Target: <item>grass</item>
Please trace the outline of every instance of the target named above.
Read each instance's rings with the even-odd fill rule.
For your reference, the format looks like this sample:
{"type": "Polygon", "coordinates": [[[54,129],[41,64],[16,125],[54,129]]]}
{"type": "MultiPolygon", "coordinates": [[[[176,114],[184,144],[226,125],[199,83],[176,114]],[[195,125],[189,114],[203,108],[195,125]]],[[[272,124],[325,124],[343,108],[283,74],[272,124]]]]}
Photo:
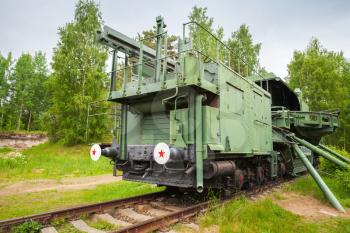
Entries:
{"type": "Polygon", "coordinates": [[[14,151],[15,150],[9,147],[1,147],[0,150],[0,155],[2,153],[6,153],[14,151]]]}
{"type": "MultiPolygon", "coordinates": [[[[54,223],[51,225],[54,226],[56,230],[60,233],[83,233],[83,232],[78,230],[70,223],[66,220],[60,220],[52,222],[54,223]]],[[[100,220],[95,221],[91,220],[87,217],[83,218],[82,218],[88,225],[94,228],[107,232],[112,230],[116,230],[117,228],[116,226],[107,222],[100,220]]]]}
{"type": "Polygon", "coordinates": [[[56,230],[60,233],[83,233],[83,232],[76,229],[73,225],[68,222],[64,222],[62,225],[56,226],[55,227],[56,230]]]}
{"type": "MultiPolygon", "coordinates": [[[[220,232],[270,232],[296,232],[300,233],[319,232],[323,233],[334,232],[350,232],[350,219],[346,218],[327,218],[314,222],[308,221],[282,208],[276,204],[270,199],[264,199],[257,202],[252,202],[243,198],[233,201],[222,207],[210,211],[199,219],[201,228],[209,228],[213,226],[217,226],[220,232]]],[[[283,191],[290,191],[298,193],[302,195],[307,195],[312,196],[324,202],[328,202],[327,200],[311,176],[304,176],[297,179],[292,183],[285,186],[283,191]]],[[[340,202],[346,208],[350,208],[350,203],[349,194],[342,183],[334,177],[323,176],[324,180],[340,202]]],[[[274,198],[283,199],[283,196],[274,192],[274,198]]]]}
{"type": "MultiPolygon", "coordinates": [[[[270,199],[266,199],[256,202],[251,202],[243,198],[231,202],[224,206],[210,211],[199,218],[201,229],[216,225],[220,232],[302,232],[350,232],[350,219],[331,218],[314,222],[310,222],[278,206],[270,199]]],[[[58,144],[47,143],[21,151],[22,155],[11,158],[1,157],[2,153],[12,152],[11,148],[0,148],[0,186],[21,180],[34,179],[58,179],[69,177],[91,176],[100,174],[111,173],[112,167],[107,159],[103,157],[97,162],[91,160],[89,154],[89,146],[83,145],[68,147],[58,144]]],[[[66,191],[49,191],[0,197],[0,219],[5,219],[39,213],[79,205],[99,202],[138,195],[163,190],[152,185],[123,181],[110,184],[100,185],[92,190],[66,191]]],[[[323,194],[310,176],[299,177],[293,184],[285,186],[284,191],[291,191],[306,195],[310,195],[327,203],[323,194]]],[[[349,194],[339,182],[330,177],[322,177],[344,207],[350,207],[349,194]]],[[[90,225],[105,231],[111,230],[114,226],[102,221],[89,222],[90,225]]],[[[71,224],[66,222],[58,224],[58,232],[77,232],[71,224]]],[[[275,198],[284,198],[275,193],[275,198]]]]}
{"type": "Polygon", "coordinates": [[[93,221],[89,219],[86,219],[85,222],[90,226],[97,229],[105,231],[109,231],[117,229],[116,226],[105,221],[101,220],[93,221]]]}
{"type": "MultiPolygon", "coordinates": [[[[296,192],[303,195],[309,195],[314,197],[324,202],[328,202],[326,198],[316,183],[310,175],[302,177],[301,177],[296,180],[292,183],[284,187],[285,192],[286,191],[291,191],[296,192]]],[[[332,178],[324,176],[322,178],[339,201],[343,206],[344,207],[349,208],[350,206],[350,195],[344,188],[342,184],[333,178],[332,178]]]]}
{"type": "MultiPolygon", "coordinates": [[[[45,143],[40,145],[21,151],[21,156],[18,156],[10,158],[0,157],[0,183],[10,183],[15,181],[31,179],[60,179],[66,177],[73,177],[90,176],[109,173],[112,173],[112,167],[109,162],[110,160],[102,156],[97,162],[91,161],[89,154],[89,146],[85,145],[81,145],[69,147],[64,146],[60,144],[45,143]]],[[[4,150],[9,150],[5,148],[4,150]]]]}
{"type": "Polygon", "coordinates": [[[11,232],[14,233],[32,233],[39,232],[42,227],[43,226],[39,223],[31,220],[24,223],[11,229],[11,232]]]}
{"type": "Polygon", "coordinates": [[[94,190],[64,191],[66,192],[52,191],[40,192],[8,196],[0,196],[0,219],[5,219],[23,216],[60,209],[67,207],[99,202],[122,198],[144,194],[163,190],[164,189],[147,184],[133,182],[120,181],[106,185],[98,185],[94,190]]]}
{"type": "Polygon", "coordinates": [[[224,206],[213,210],[200,217],[199,221],[201,228],[209,228],[215,225],[218,226],[220,232],[244,232],[248,233],[261,232],[271,233],[290,232],[306,233],[319,232],[350,232],[350,219],[332,218],[315,223],[309,222],[298,216],[290,212],[285,210],[277,205],[270,199],[264,199],[257,202],[248,201],[245,197],[231,202],[224,206]]]}

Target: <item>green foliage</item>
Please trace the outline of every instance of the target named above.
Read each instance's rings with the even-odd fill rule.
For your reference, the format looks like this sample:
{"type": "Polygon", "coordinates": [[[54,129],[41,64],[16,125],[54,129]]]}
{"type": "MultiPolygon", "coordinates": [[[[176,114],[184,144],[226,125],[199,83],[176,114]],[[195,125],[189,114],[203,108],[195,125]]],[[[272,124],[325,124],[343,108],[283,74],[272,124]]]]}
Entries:
{"type": "Polygon", "coordinates": [[[14,92],[12,98],[12,103],[17,109],[17,117],[16,130],[20,130],[22,124],[21,120],[25,105],[30,104],[30,99],[29,92],[31,80],[33,80],[34,75],[34,71],[33,60],[31,55],[26,53],[21,55],[16,63],[15,67],[14,74],[11,78],[12,79],[14,92]]]}
{"type": "Polygon", "coordinates": [[[338,183],[342,185],[342,186],[347,193],[350,193],[350,171],[348,170],[336,170],[336,178],[338,183]]]}
{"type": "Polygon", "coordinates": [[[61,144],[46,143],[25,150],[21,152],[18,152],[13,156],[8,157],[0,156],[0,185],[20,180],[37,179],[60,179],[67,176],[76,177],[106,174],[111,172],[112,167],[109,162],[109,159],[103,157],[97,162],[92,161],[87,153],[89,150],[89,146],[85,145],[73,146],[68,147],[61,144]]]}
{"type": "Polygon", "coordinates": [[[9,87],[8,79],[10,68],[12,61],[12,56],[10,52],[7,57],[3,57],[0,53],[0,98],[2,99],[8,95],[8,91],[9,87]]]}
{"type": "MultiPolygon", "coordinates": [[[[153,26],[153,28],[149,30],[142,31],[142,32],[140,35],[138,32],[138,40],[142,40],[143,44],[151,48],[155,49],[156,47],[156,42],[157,38],[155,37],[156,33],[156,26],[153,26]]],[[[168,56],[174,56],[176,52],[175,44],[177,40],[177,36],[173,35],[167,35],[167,52],[168,56]]]]}
{"type": "Polygon", "coordinates": [[[43,122],[43,115],[48,109],[50,103],[49,100],[50,97],[48,88],[49,78],[46,57],[42,52],[36,52],[33,58],[33,62],[34,70],[35,77],[31,80],[29,92],[29,97],[30,101],[26,105],[27,125],[26,130],[43,130],[46,123],[47,122],[43,122]]]}
{"type": "MultiPolygon", "coordinates": [[[[65,208],[73,206],[112,200],[120,198],[124,198],[154,192],[162,191],[164,188],[142,183],[122,181],[117,181],[115,183],[100,185],[93,189],[66,191],[54,191],[56,190],[41,192],[36,192],[24,194],[0,196],[0,219],[4,219],[18,217],[65,208]]],[[[65,232],[72,232],[68,230],[65,232]]]]}
{"type": "Polygon", "coordinates": [[[261,47],[261,43],[254,44],[252,36],[249,31],[249,27],[243,23],[239,29],[232,33],[228,41],[228,45],[230,49],[233,53],[231,54],[232,60],[230,65],[235,71],[239,73],[243,76],[249,76],[253,74],[253,70],[258,70],[259,62],[259,55],[261,47]]]}
{"type": "Polygon", "coordinates": [[[88,219],[86,219],[85,222],[87,222],[88,225],[92,227],[100,230],[107,231],[115,230],[116,228],[116,226],[112,224],[102,220],[92,221],[88,219]]]}
{"type": "Polygon", "coordinates": [[[82,233],[82,231],[76,230],[78,229],[74,227],[70,222],[66,221],[64,222],[58,224],[60,225],[55,226],[54,224],[55,229],[60,233],[82,233]]]}
{"type": "MultiPolygon", "coordinates": [[[[350,170],[345,170],[340,168],[336,165],[328,160],[324,159],[325,158],[320,158],[320,167],[321,173],[323,173],[335,182],[337,183],[337,185],[343,189],[348,193],[350,193],[350,170]]],[[[350,154],[346,151],[345,150],[330,146],[328,146],[330,149],[345,157],[350,159],[350,154]]]]}
{"type": "Polygon", "coordinates": [[[12,232],[15,233],[39,233],[42,226],[41,224],[35,221],[30,220],[14,228],[12,232]]]}
{"type": "Polygon", "coordinates": [[[231,68],[243,76],[251,76],[254,70],[258,70],[259,66],[259,55],[261,47],[261,43],[254,44],[252,36],[247,25],[242,24],[237,31],[232,32],[231,36],[227,41],[223,41],[224,34],[224,30],[221,26],[215,30],[213,27],[214,19],[207,16],[207,8],[203,8],[194,6],[189,16],[190,21],[199,23],[203,28],[199,27],[194,24],[190,24],[190,32],[192,37],[194,49],[199,50],[214,61],[218,58],[223,62],[230,65],[231,68]],[[209,32],[212,34],[220,41],[227,45],[227,48],[219,42],[217,44],[214,37],[210,36],[209,32]]]}
{"type": "Polygon", "coordinates": [[[17,131],[24,128],[27,130],[37,130],[41,129],[41,116],[48,108],[48,92],[46,85],[48,78],[48,73],[47,64],[45,56],[42,52],[38,52],[33,56],[27,53],[23,53],[18,59],[16,63],[12,62],[11,54],[7,57],[5,64],[5,73],[3,68],[0,68],[1,72],[2,79],[4,83],[4,89],[1,85],[0,91],[1,107],[1,130],[11,130],[16,129],[17,131]]]}
{"type": "MultiPolygon", "coordinates": [[[[299,193],[303,195],[310,195],[326,203],[328,203],[328,201],[316,183],[311,176],[306,176],[298,179],[291,184],[286,186],[284,189],[287,191],[291,191],[299,193]]],[[[344,187],[344,183],[340,182],[337,178],[323,174],[321,173],[323,179],[327,185],[334,194],[338,200],[343,206],[344,207],[350,207],[350,204],[349,193],[344,187]]]]}
{"type": "Polygon", "coordinates": [[[210,35],[207,31],[208,31],[215,36],[221,41],[223,40],[224,32],[223,28],[219,27],[215,30],[213,27],[214,19],[207,15],[207,7],[203,7],[205,8],[194,6],[191,11],[189,17],[188,17],[191,22],[196,22],[202,26],[203,28],[200,27],[195,24],[190,24],[189,28],[190,32],[192,38],[193,48],[203,53],[207,56],[216,61],[217,51],[216,42],[215,38],[210,35]]]}
{"type": "Polygon", "coordinates": [[[271,199],[264,199],[257,202],[251,202],[244,198],[232,201],[225,205],[214,209],[202,217],[200,221],[202,227],[209,227],[216,224],[219,228],[219,232],[267,232],[271,233],[274,232],[278,233],[283,232],[343,232],[343,230],[350,230],[350,221],[346,219],[323,220],[318,223],[311,223],[304,220],[299,216],[293,214],[276,205],[271,199]]]}
{"type": "MultiPolygon", "coordinates": [[[[332,162],[322,157],[320,157],[320,170],[331,176],[335,175],[337,169],[339,169],[339,166],[336,165],[332,162]]],[[[328,145],[326,146],[335,152],[345,157],[350,159],[350,155],[346,150],[339,148],[338,148],[334,146],[328,145]]]]}
{"type": "Polygon", "coordinates": [[[9,147],[1,147],[0,149],[0,153],[7,153],[13,151],[13,149],[9,147]]]}
{"type": "Polygon", "coordinates": [[[337,133],[326,138],[326,143],[349,148],[350,142],[345,135],[349,134],[350,128],[350,100],[349,96],[350,90],[350,62],[344,57],[342,52],[337,52],[329,51],[321,45],[321,43],[314,37],[310,42],[305,51],[294,51],[292,61],[288,64],[289,82],[290,88],[301,88],[304,98],[312,110],[316,111],[338,109],[341,111],[340,118],[340,127],[337,131],[337,133]]]}
{"type": "Polygon", "coordinates": [[[0,168],[4,170],[4,173],[6,169],[10,170],[14,169],[23,168],[27,163],[27,157],[18,152],[13,156],[7,157],[1,157],[0,160],[0,168]]]}
{"type": "Polygon", "coordinates": [[[12,56],[10,52],[6,58],[4,57],[0,54],[0,108],[1,112],[0,119],[0,130],[2,130],[4,126],[4,125],[5,105],[8,100],[8,98],[10,94],[10,88],[9,77],[11,72],[12,56]]]}
{"type": "MultiPolygon", "coordinates": [[[[102,99],[106,97],[106,92],[104,67],[107,56],[106,49],[96,42],[95,32],[101,28],[102,21],[99,6],[93,0],[79,0],[76,6],[74,20],[63,27],[59,28],[59,33],[60,39],[54,51],[52,67],[53,69],[52,80],[50,87],[52,94],[52,105],[46,117],[49,122],[48,135],[52,141],[62,140],[65,144],[70,145],[84,142],[86,125],[87,109],[88,103],[97,100],[102,99]]],[[[96,117],[91,119],[90,123],[89,138],[100,138],[106,127],[103,117],[96,117]]]]}

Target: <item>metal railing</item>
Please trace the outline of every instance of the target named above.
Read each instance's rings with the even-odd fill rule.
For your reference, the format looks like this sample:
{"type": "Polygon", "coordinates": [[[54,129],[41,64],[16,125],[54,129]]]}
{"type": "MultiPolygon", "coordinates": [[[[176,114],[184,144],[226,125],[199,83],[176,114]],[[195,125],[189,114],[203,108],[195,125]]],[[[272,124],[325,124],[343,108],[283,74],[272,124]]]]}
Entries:
{"type": "Polygon", "coordinates": [[[89,120],[91,117],[102,116],[109,116],[113,118],[114,122],[114,127],[117,139],[118,139],[118,134],[120,126],[120,105],[116,103],[115,102],[113,107],[104,106],[103,102],[104,103],[112,103],[107,100],[101,100],[90,102],[87,107],[87,112],[86,127],[85,138],[87,145],[89,142],[89,120]],[[95,112],[94,109],[98,109],[98,112],[95,112]]]}
{"type": "MultiPolygon", "coordinates": [[[[264,80],[264,78],[255,68],[248,64],[241,55],[242,54],[238,54],[234,51],[226,44],[222,41],[215,35],[207,29],[197,22],[193,21],[189,21],[191,22],[184,23],[183,26],[183,41],[187,38],[189,38],[193,39],[193,36],[189,35],[189,37],[186,37],[186,27],[190,27],[190,31],[189,29],[190,35],[195,30],[197,30],[197,26],[199,28],[209,35],[212,40],[214,40],[215,44],[215,56],[211,56],[211,60],[216,60],[217,63],[221,63],[227,65],[231,68],[234,69],[232,61],[236,60],[239,65],[241,61],[247,68],[246,75],[247,77],[250,72],[248,71],[250,70],[257,75],[263,80],[264,80]],[[194,24],[196,28],[192,28],[194,24]]],[[[203,51],[204,50],[208,50],[208,48],[195,48],[195,49],[203,51]]],[[[199,38],[201,37],[197,38],[197,46],[200,44],[201,38],[199,38]]],[[[238,73],[242,73],[240,71],[240,65],[237,66],[238,73]]],[[[210,56],[210,54],[206,55],[210,56]]]]}
{"type": "Polygon", "coordinates": [[[250,71],[260,77],[260,86],[262,86],[262,81],[264,78],[255,68],[251,66],[243,59],[241,55],[232,50],[228,45],[223,42],[215,35],[200,24],[192,21],[183,24],[183,31],[182,46],[191,44],[190,48],[182,50],[172,55],[168,55],[167,43],[166,39],[167,33],[166,31],[157,35],[145,38],[139,40],[140,45],[139,54],[131,65],[127,58],[129,56],[125,53],[125,60],[124,65],[119,64],[120,68],[117,67],[110,72],[116,74],[115,78],[120,77],[120,86],[125,94],[125,92],[129,81],[132,77],[137,78],[137,92],[140,93],[143,75],[143,66],[148,66],[153,69],[154,77],[153,82],[162,82],[164,85],[168,76],[172,74],[176,75],[178,62],[173,60],[181,57],[181,54],[188,53],[197,54],[201,59],[219,64],[221,63],[240,75],[242,66],[239,64],[243,64],[246,69],[246,76],[250,75],[250,71]],[[159,37],[164,37],[163,50],[157,57],[153,59],[145,58],[143,55],[143,51],[144,41],[153,39],[159,37]],[[193,32],[196,30],[201,30],[207,34],[206,39],[200,38],[200,33],[197,33],[198,37],[194,39],[193,32]],[[215,44],[215,50],[211,47],[205,46],[209,44],[215,44]],[[190,27],[189,33],[188,37],[186,34],[186,27],[190,27]],[[236,68],[234,64],[236,62],[238,64],[236,68]],[[123,75],[119,75],[121,71],[123,75]]]}

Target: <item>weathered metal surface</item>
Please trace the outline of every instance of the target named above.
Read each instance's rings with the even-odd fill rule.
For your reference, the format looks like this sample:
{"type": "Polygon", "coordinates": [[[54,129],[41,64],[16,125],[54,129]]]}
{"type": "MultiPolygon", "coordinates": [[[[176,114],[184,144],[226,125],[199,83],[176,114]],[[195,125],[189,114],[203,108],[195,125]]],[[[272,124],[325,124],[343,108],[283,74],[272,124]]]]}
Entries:
{"type": "Polygon", "coordinates": [[[297,144],[292,144],[293,148],[296,153],[302,161],[306,167],[313,178],[332,205],[340,211],[343,212],[345,212],[344,208],[343,208],[334,195],[320,176],[307,158],[298,146],[297,144]]]}
{"type": "Polygon", "coordinates": [[[349,168],[348,167],[348,165],[344,162],[326,152],[322,150],[308,142],[304,140],[297,137],[293,137],[295,140],[304,146],[308,148],[321,156],[322,156],[328,160],[345,169],[349,168]]]}
{"type": "Polygon", "coordinates": [[[71,218],[79,216],[85,214],[96,213],[103,210],[115,208],[128,204],[137,203],[145,200],[149,200],[154,199],[165,194],[165,192],[157,192],[159,193],[154,193],[127,198],[119,199],[111,201],[93,204],[64,209],[56,211],[49,212],[33,215],[22,217],[4,220],[0,220],[0,232],[8,232],[9,228],[23,223],[30,220],[37,221],[42,223],[46,223],[54,219],[71,218]]]}
{"type": "Polygon", "coordinates": [[[195,114],[196,118],[195,119],[196,125],[195,138],[196,138],[195,142],[196,142],[195,148],[196,148],[195,152],[196,158],[196,188],[198,192],[202,192],[204,188],[203,183],[203,161],[204,153],[205,153],[203,149],[203,142],[202,127],[203,129],[202,122],[203,122],[202,117],[203,116],[202,111],[202,106],[203,96],[199,94],[199,95],[196,96],[195,105],[195,114]]]}
{"type": "MultiPolygon", "coordinates": [[[[156,43],[153,52],[143,45],[143,41],[134,41],[109,29],[100,33],[103,43],[115,43],[124,48],[118,51],[125,53],[124,66],[115,71],[123,75],[120,89],[111,89],[110,100],[122,104],[122,110],[119,143],[112,151],[119,151],[115,157],[115,167],[123,171],[123,179],[184,188],[193,188],[200,192],[205,188],[217,188],[224,189],[226,193],[234,192],[237,188],[258,185],[270,179],[287,175],[295,176],[307,170],[304,163],[292,150],[293,139],[287,135],[293,134],[305,141],[300,143],[343,167],[346,161],[315,147],[323,136],[334,132],[339,125],[338,112],[312,112],[304,101],[300,90],[293,91],[279,78],[264,79],[260,74],[258,80],[244,77],[230,68],[230,56],[235,53],[198,23],[192,22],[183,25],[183,36],[178,42],[178,51],[175,56],[170,56],[167,47],[167,34],[163,18],[158,16],[154,39],[156,43]],[[187,27],[201,29],[216,45],[215,49],[203,47],[186,34],[187,27]],[[150,148],[160,143],[166,143],[173,153],[164,165],[158,161],[150,148]],[[213,172],[213,165],[217,161],[237,166],[225,166],[225,172],[213,172]],[[229,58],[220,54],[227,54],[229,58]]],[[[317,164],[310,150],[307,155],[310,162],[317,164]]]]}

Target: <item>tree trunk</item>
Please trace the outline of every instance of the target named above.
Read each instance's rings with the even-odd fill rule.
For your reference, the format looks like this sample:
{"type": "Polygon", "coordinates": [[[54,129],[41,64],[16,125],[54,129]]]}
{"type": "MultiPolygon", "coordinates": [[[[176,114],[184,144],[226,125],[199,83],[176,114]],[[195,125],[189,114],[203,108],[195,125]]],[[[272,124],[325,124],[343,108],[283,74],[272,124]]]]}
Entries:
{"type": "Polygon", "coordinates": [[[21,120],[22,114],[23,104],[21,104],[19,115],[16,129],[18,132],[20,129],[21,120]]]}
{"type": "Polygon", "coordinates": [[[32,116],[32,112],[30,110],[29,112],[29,117],[27,127],[27,131],[31,130],[30,129],[31,120],[32,116]]]}

